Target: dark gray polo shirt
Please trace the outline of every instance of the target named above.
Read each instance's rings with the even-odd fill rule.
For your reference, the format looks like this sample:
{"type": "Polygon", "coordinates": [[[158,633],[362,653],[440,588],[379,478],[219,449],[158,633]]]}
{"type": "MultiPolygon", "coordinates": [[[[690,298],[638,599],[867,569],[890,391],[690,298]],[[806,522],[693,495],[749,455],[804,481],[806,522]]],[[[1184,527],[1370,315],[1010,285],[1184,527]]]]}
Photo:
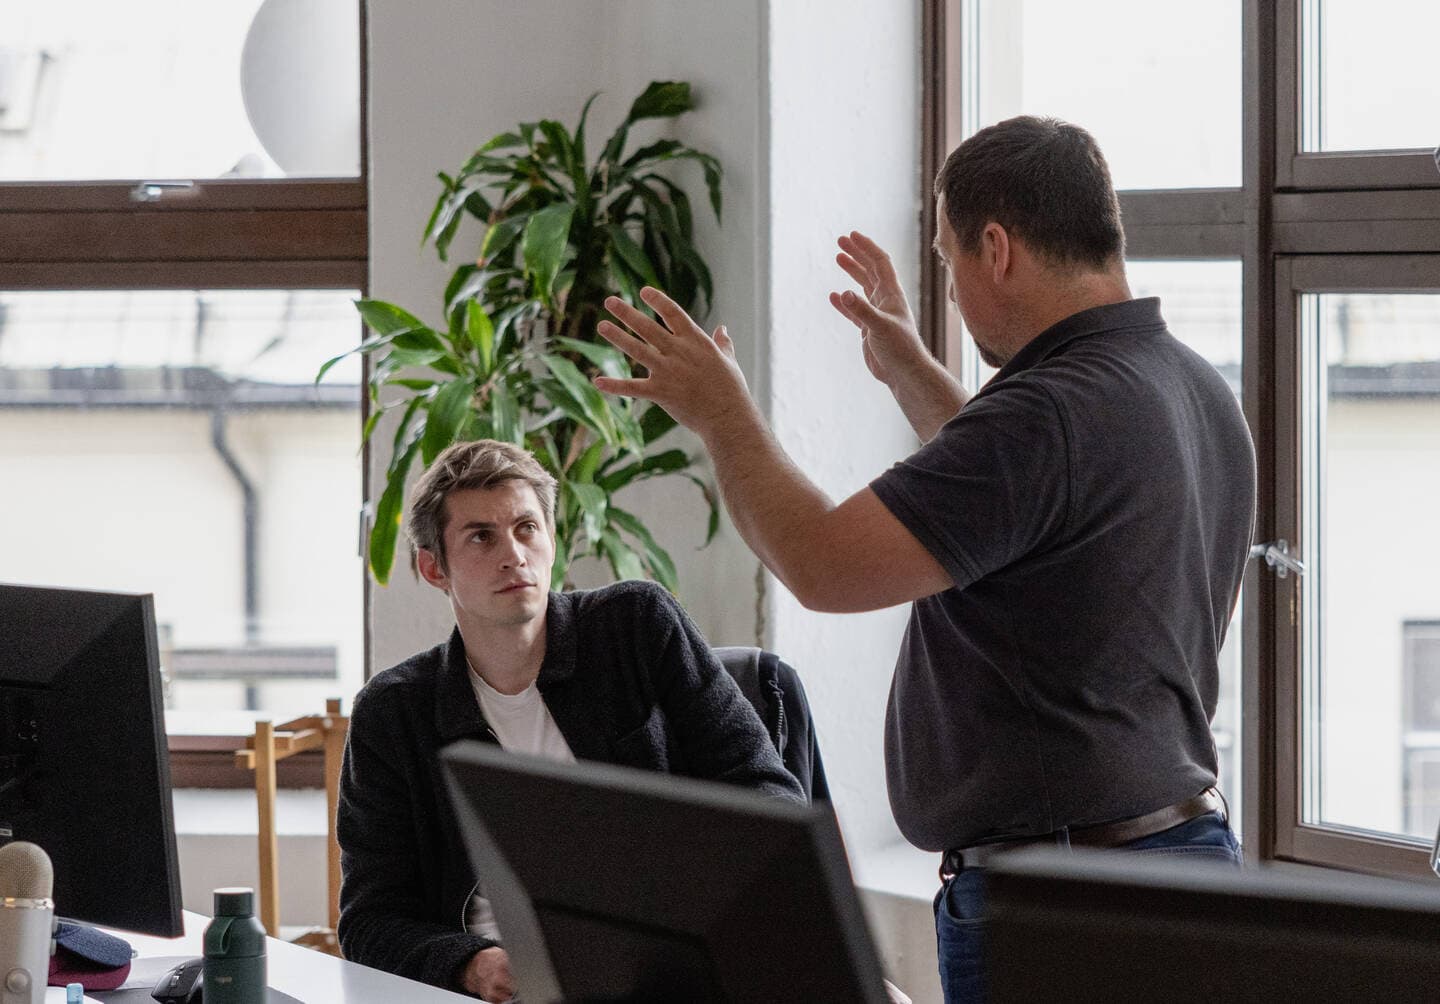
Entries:
{"type": "Polygon", "coordinates": [[[1217,658],[1239,590],[1254,522],[1256,464],[1249,432],[1233,394],[1211,365],[1168,333],[1155,298],[1093,308],[1060,321],[1030,342],[921,449],[877,478],[870,487],[948,572],[954,587],[914,603],[891,688],[885,738],[889,799],[900,830],[918,848],[938,850],[1130,817],[1188,798],[1216,781],[1217,757],[1209,726],[1219,692],[1217,658]]]}

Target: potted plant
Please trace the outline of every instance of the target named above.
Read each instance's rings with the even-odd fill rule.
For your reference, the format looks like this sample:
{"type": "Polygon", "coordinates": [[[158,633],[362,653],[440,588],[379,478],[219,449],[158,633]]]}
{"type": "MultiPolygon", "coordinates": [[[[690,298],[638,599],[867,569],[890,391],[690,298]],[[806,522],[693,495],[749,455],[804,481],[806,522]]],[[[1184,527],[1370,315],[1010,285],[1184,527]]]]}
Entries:
{"type": "MultiPolygon", "coordinates": [[[[674,592],[677,578],[671,558],[639,518],[613,503],[621,488],[649,478],[675,474],[697,484],[709,508],[708,545],[718,526],[718,506],[711,488],[691,470],[695,461],[682,450],[655,446],[676,424],[661,408],[602,396],[589,381],[594,373],[629,376],[628,360],[595,334],[606,296],[614,294],[639,307],[638,290],[647,283],[664,289],[688,311],[711,304],[711,274],[694,246],[692,201],[681,186],[658,170],[671,161],[688,160],[699,163],[717,223],[721,214],[721,167],[714,157],[667,138],[627,153],[630,130],[640,120],[676,117],[694,107],[688,82],[650,83],[592,162],[587,160],[585,123],[596,94],[586,101],[573,132],[553,120],[524,123],[485,142],[454,175],[439,173],[442,188],[422,237],[445,262],[458,229],[467,216],[484,224],[477,257],[456,267],[444,293],[444,324],[432,327],[393,303],[361,299],[356,305],[371,333],[354,351],[370,357],[368,385],[372,408],[362,434],[368,443],[383,414],[399,410],[383,492],[374,509],[368,544],[369,567],[382,585],[393,568],[407,477],[417,457],[426,465],[451,442],[495,437],[530,449],[557,480],[555,581],[563,583],[573,560],[590,554],[606,561],[617,578],[652,577],[674,592]]],[[[321,367],[319,380],[342,355],[321,367]]]]}

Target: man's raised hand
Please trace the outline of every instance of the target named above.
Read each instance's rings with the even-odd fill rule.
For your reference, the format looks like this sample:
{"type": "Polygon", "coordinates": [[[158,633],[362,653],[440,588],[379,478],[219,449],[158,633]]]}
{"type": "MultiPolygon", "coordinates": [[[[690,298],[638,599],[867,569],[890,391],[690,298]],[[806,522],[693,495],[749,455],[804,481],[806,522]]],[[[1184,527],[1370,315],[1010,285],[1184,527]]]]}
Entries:
{"type": "Polygon", "coordinates": [[[744,377],[735,358],[733,343],[722,325],[709,335],[677,304],[660,290],[645,286],[639,296],[659,317],[653,318],[614,295],[605,301],[605,308],[622,323],[602,321],[597,328],[601,336],[647,370],[648,376],[628,379],[597,376],[594,384],[605,393],[637,397],[658,403],[681,424],[706,437],[739,407],[751,406],[744,377]]]}
{"type": "Polygon", "coordinates": [[[895,384],[913,365],[919,352],[923,358],[924,349],[904,293],[888,254],[868,237],[856,230],[837,239],[841,251],[836,257],[837,264],[861,286],[863,297],[852,291],[832,292],[829,298],[832,306],[860,329],[864,359],[873,376],[893,389],[895,384]]]}

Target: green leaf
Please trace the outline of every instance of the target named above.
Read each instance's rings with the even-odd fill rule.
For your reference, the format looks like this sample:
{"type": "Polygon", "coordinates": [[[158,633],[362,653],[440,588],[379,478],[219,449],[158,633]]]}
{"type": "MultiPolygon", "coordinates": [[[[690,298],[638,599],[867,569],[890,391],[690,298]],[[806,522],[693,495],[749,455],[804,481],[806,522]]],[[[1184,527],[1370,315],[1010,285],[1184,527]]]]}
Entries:
{"type": "Polygon", "coordinates": [[[487,230],[478,255],[482,263],[491,261],[508,248],[525,228],[530,218],[530,213],[517,213],[496,222],[487,230]]]}
{"type": "Polygon", "coordinates": [[[473,395],[473,387],[467,380],[455,380],[442,387],[429,404],[422,445],[422,461],[428,467],[439,453],[454,441],[455,435],[470,406],[473,395]]]}
{"type": "Polygon", "coordinates": [[[636,579],[645,579],[643,565],[633,549],[627,544],[613,531],[608,531],[600,538],[600,547],[609,560],[614,573],[619,580],[636,579]]]}
{"type": "Polygon", "coordinates": [[[386,586],[394,561],[396,545],[400,529],[405,491],[405,479],[419,444],[413,441],[405,452],[397,457],[397,463],[392,463],[386,486],[376,508],[374,522],[370,531],[368,545],[370,569],[377,583],[386,586]]]}
{"type": "Polygon", "coordinates": [[[538,124],[555,152],[557,160],[571,180],[576,203],[584,202],[589,196],[589,185],[588,176],[584,163],[577,158],[575,149],[570,137],[561,124],[553,120],[543,120],[538,124]]]}
{"type": "Polygon", "coordinates": [[[357,347],[327,360],[319,369],[314,379],[314,383],[318,385],[329,370],[338,363],[352,354],[361,351],[361,347],[357,347]]]}
{"type": "Polygon", "coordinates": [[[602,373],[607,376],[622,379],[631,377],[631,370],[624,354],[610,345],[590,342],[584,342],[570,338],[560,337],[555,339],[557,343],[583,356],[602,373]]]}
{"type": "Polygon", "coordinates": [[[491,319],[477,301],[471,300],[467,302],[465,330],[468,340],[478,350],[481,374],[488,377],[494,366],[494,329],[491,319]]]}
{"type": "Polygon", "coordinates": [[[586,122],[591,105],[601,93],[597,91],[591,94],[584,104],[576,127],[574,131],[574,145],[575,157],[583,167],[586,159],[585,154],[584,134],[586,122]]]}
{"type": "Polygon", "coordinates": [[[551,577],[552,589],[563,589],[570,562],[569,548],[565,537],[557,532],[556,536],[554,558],[552,562],[551,577]]]}
{"type": "Polygon", "coordinates": [[[395,305],[382,301],[370,299],[355,300],[356,308],[367,325],[379,335],[390,335],[407,330],[427,327],[419,319],[395,305]]]}
{"type": "Polygon", "coordinates": [[[656,441],[670,431],[677,427],[678,423],[673,417],[660,406],[653,403],[641,417],[640,422],[643,441],[648,445],[656,441]]]}
{"type": "Polygon", "coordinates": [[[490,390],[490,399],[491,423],[494,438],[524,446],[525,431],[521,418],[519,402],[510,387],[504,383],[495,383],[490,390]]]}
{"type": "Polygon", "coordinates": [[[691,463],[689,456],[683,451],[676,449],[662,452],[603,475],[596,481],[605,491],[613,493],[634,481],[679,471],[689,467],[691,463]]]}
{"type": "Polygon", "coordinates": [[[685,149],[684,145],[677,140],[669,139],[664,139],[651,144],[638,150],[629,157],[620,165],[622,169],[633,169],[644,164],[649,161],[667,159],[670,154],[677,150],[685,149]]]}
{"type": "MultiPolygon", "coordinates": [[[[542,360],[556,380],[580,407],[584,415],[584,423],[600,434],[608,444],[617,445],[618,436],[608,401],[569,359],[552,354],[545,354],[542,360]]],[[[559,400],[552,403],[563,406],[559,400]]]]}
{"type": "Polygon", "coordinates": [[[536,295],[544,303],[549,304],[553,285],[566,248],[574,207],[568,203],[557,203],[540,210],[533,214],[526,226],[522,243],[522,250],[527,272],[531,278],[536,295]]]}
{"type": "Polygon", "coordinates": [[[607,525],[608,494],[595,484],[566,481],[566,486],[580,505],[584,530],[588,538],[594,542],[600,541],[607,525]]]}
{"type": "Polygon", "coordinates": [[[412,420],[417,411],[427,402],[428,398],[424,396],[416,396],[407,402],[406,407],[396,428],[392,446],[390,462],[387,469],[387,477],[395,472],[397,463],[401,461],[408,446],[419,442],[417,437],[408,437],[412,420]]]}
{"type": "Polygon", "coordinates": [[[471,264],[467,264],[457,268],[446,288],[444,298],[446,315],[450,322],[451,330],[457,332],[462,331],[465,320],[464,304],[473,299],[488,299],[484,295],[485,287],[500,273],[471,264]]]}
{"type": "Polygon", "coordinates": [[[447,347],[439,334],[430,328],[422,327],[401,331],[389,336],[392,351],[425,352],[434,351],[444,353],[447,347]]]}
{"type": "Polygon", "coordinates": [[[597,469],[606,447],[603,442],[597,441],[582,453],[571,466],[570,470],[566,472],[568,480],[573,483],[592,483],[597,469]]]}
{"type": "Polygon", "coordinates": [[[610,238],[612,247],[625,263],[644,283],[659,288],[661,284],[653,266],[641,247],[628,233],[623,226],[612,224],[607,228],[610,238]]]}
{"type": "Polygon", "coordinates": [[[641,95],[633,102],[626,120],[627,124],[650,118],[673,117],[690,110],[694,107],[689,83],[681,81],[652,81],[641,95]]]}
{"type": "Polygon", "coordinates": [[[526,145],[527,140],[512,132],[503,132],[493,137],[478,149],[477,153],[483,153],[498,149],[511,148],[526,145]]]}
{"type": "Polygon", "coordinates": [[[673,561],[667,551],[658,544],[643,523],[631,513],[612,506],[609,511],[610,521],[640,541],[643,549],[645,563],[649,568],[657,581],[672,593],[677,592],[678,578],[673,561]]]}
{"type": "Polygon", "coordinates": [[[400,378],[394,378],[386,381],[387,385],[399,386],[414,391],[426,391],[435,386],[437,381],[428,379],[400,378]]]}
{"type": "Polygon", "coordinates": [[[719,528],[719,509],[718,502],[710,485],[694,474],[684,474],[683,476],[692,481],[700,490],[709,508],[709,517],[706,537],[701,546],[707,546],[714,538],[719,528]]]}

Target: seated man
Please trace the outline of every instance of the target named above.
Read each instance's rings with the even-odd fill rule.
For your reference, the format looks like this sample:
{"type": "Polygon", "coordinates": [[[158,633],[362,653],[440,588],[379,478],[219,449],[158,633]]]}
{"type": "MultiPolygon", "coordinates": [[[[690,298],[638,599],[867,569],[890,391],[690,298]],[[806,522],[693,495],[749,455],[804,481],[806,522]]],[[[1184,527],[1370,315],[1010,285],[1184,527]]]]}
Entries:
{"type": "MultiPolygon", "coordinates": [[[[457,624],[448,641],[375,676],[353,702],[336,822],[343,872],[338,936],[347,959],[432,984],[502,1001],[514,993],[508,962],[448,802],[436,754],[446,745],[463,737],[499,743],[503,748],[569,761],[582,758],[720,780],[803,801],[799,784],[785,769],[760,720],[677,602],[654,583],[626,581],[593,591],[551,592],[556,483],[532,456],[511,444],[483,441],[451,445],[413,487],[406,526],[419,574],[448,596],[457,624]]],[[[585,881],[584,862],[567,862],[578,881],[585,881]]]]}

